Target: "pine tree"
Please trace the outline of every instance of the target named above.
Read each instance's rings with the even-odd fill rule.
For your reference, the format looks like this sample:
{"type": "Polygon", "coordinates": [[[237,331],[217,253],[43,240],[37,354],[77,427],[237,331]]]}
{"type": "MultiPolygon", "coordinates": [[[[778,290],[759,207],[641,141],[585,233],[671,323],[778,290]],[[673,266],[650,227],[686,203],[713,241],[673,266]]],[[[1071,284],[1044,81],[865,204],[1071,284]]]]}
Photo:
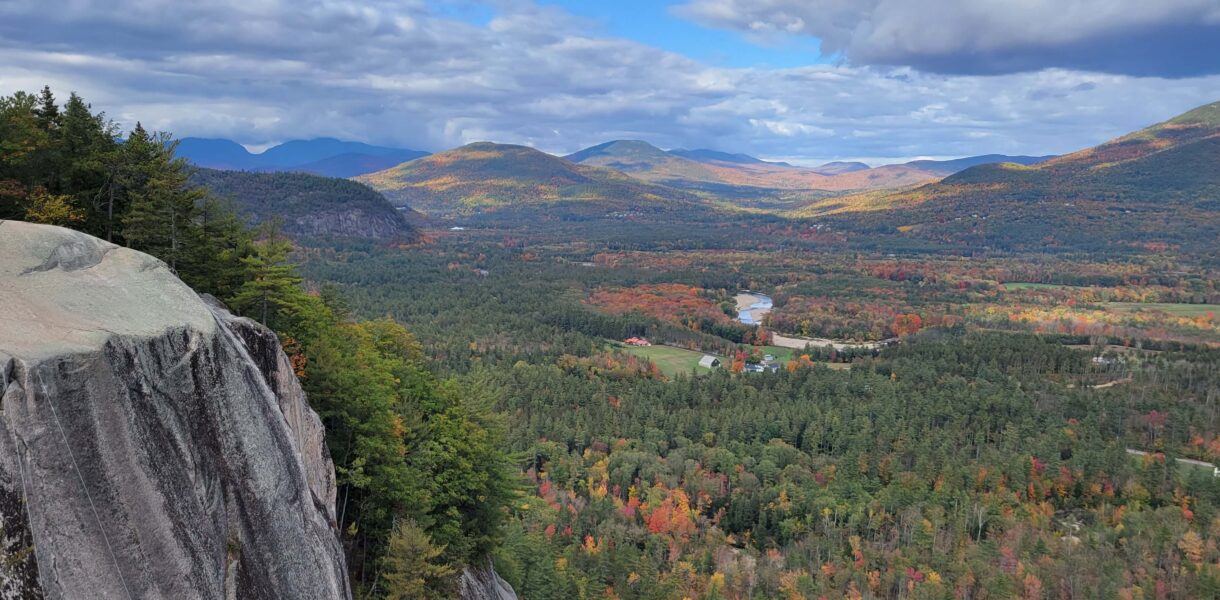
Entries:
{"type": "Polygon", "coordinates": [[[288,259],[292,246],[279,232],[277,224],[271,223],[264,227],[263,239],[255,244],[252,253],[241,260],[246,272],[245,281],[231,300],[232,307],[240,313],[257,319],[278,332],[287,332],[292,328],[289,322],[294,316],[302,314],[309,301],[305,292],[300,287],[302,280],[288,259]]]}
{"type": "Polygon", "coordinates": [[[56,130],[60,124],[60,111],[53,94],[49,86],[44,86],[39,96],[39,106],[35,110],[39,126],[43,130],[49,132],[56,130]]]}
{"type": "Polygon", "coordinates": [[[383,563],[383,575],[386,600],[408,600],[451,597],[452,579],[456,572],[454,568],[438,561],[445,551],[445,546],[434,546],[426,533],[411,520],[400,520],[393,529],[383,563]]]}
{"type": "Polygon", "coordinates": [[[192,227],[188,231],[188,243],[178,275],[194,289],[205,290],[220,298],[231,298],[244,282],[247,272],[242,260],[254,251],[252,233],[237,215],[231,205],[213,197],[205,197],[196,208],[192,227]]]}
{"type": "MultiPolygon", "coordinates": [[[[174,145],[166,134],[150,134],[138,123],[123,148],[123,171],[121,182],[128,205],[122,217],[123,233],[127,246],[159,256],[175,271],[188,262],[189,255],[196,250],[190,244],[199,240],[195,232],[198,207],[206,197],[205,190],[189,186],[189,169],[184,160],[174,158],[174,145]]],[[[104,219],[108,233],[114,220],[115,205],[110,204],[106,210],[104,219]]]]}
{"type": "Polygon", "coordinates": [[[108,196],[119,146],[115,139],[115,130],[102,113],[94,114],[87,103],[73,92],[64,107],[54,138],[54,160],[58,167],[46,175],[48,181],[42,182],[51,193],[72,194],[74,205],[87,214],[82,230],[100,237],[113,238],[114,213],[107,212],[103,197],[108,196]]]}

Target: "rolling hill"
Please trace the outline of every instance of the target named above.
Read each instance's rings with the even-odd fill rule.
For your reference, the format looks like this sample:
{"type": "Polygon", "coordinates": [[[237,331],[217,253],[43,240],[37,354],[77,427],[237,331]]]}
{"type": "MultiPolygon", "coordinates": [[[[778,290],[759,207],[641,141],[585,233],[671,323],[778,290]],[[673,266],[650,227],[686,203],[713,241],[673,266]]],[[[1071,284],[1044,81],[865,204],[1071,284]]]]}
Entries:
{"type": "Polygon", "coordinates": [[[679,188],[708,192],[730,198],[742,199],[793,191],[840,191],[876,187],[890,187],[939,178],[933,174],[916,169],[897,166],[880,170],[852,171],[828,175],[815,170],[778,163],[765,162],[751,157],[711,151],[686,151],[668,152],[643,141],[635,140],[617,140],[591,147],[564,157],[576,163],[617,169],[641,180],[679,188]]]}
{"type": "Polygon", "coordinates": [[[702,162],[750,164],[768,164],[782,166],[791,166],[790,164],[782,162],[765,161],[743,153],[731,153],[707,149],[697,149],[693,150],[681,149],[668,150],[669,154],[702,162]]]}
{"type": "MultiPolygon", "coordinates": [[[[646,142],[637,140],[616,140],[591,147],[564,157],[568,161],[585,165],[612,168],[649,182],[679,185],[701,183],[728,183],[707,163],[667,152],[646,142]]],[[[729,164],[737,165],[746,163],[734,162],[729,164]]]]}
{"type": "Polygon", "coordinates": [[[467,214],[478,211],[525,207],[549,207],[593,215],[624,211],[654,212],[692,207],[700,199],[687,192],[642,182],[613,169],[579,164],[523,146],[479,142],[408,162],[386,170],[362,176],[357,179],[382,192],[396,205],[409,205],[429,214],[444,215],[467,214]]]}
{"type": "Polygon", "coordinates": [[[1220,232],[1220,101],[1111,141],[1029,166],[1010,163],[977,165],[936,182],[891,193],[859,194],[820,201],[794,212],[804,217],[833,215],[845,227],[871,226],[879,232],[901,227],[908,235],[1003,248],[1043,246],[1048,247],[1097,248],[1119,245],[1154,248],[1173,244],[1215,252],[1220,232]]]}
{"type": "Polygon", "coordinates": [[[948,160],[919,160],[903,163],[907,166],[946,176],[959,172],[971,167],[987,164],[1012,163],[1023,165],[1031,165],[1043,162],[1056,157],[1052,155],[1036,156],[989,154],[948,160]]]}
{"type": "Polygon", "coordinates": [[[382,195],[362,184],[345,179],[325,177],[304,173],[267,173],[198,169],[192,177],[191,183],[208,188],[214,195],[230,200],[238,212],[252,225],[276,218],[281,219],[284,232],[295,237],[321,236],[352,237],[399,241],[415,241],[420,235],[412,223],[413,211],[396,209],[382,195]]]}
{"type": "Polygon", "coordinates": [[[1027,164],[1045,157],[1013,157],[991,155],[946,161],[919,161],[874,167],[858,162],[834,162],[812,168],[799,167],[784,163],[768,162],[746,155],[707,150],[681,150],[666,151],[640,140],[617,140],[591,147],[564,157],[573,162],[616,169],[642,180],[678,188],[697,190],[739,200],[798,191],[835,192],[901,187],[930,182],[973,165],[1008,160],[1027,164]]]}
{"type": "Polygon", "coordinates": [[[860,162],[833,161],[811,169],[818,173],[831,176],[846,173],[858,171],[867,170],[871,168],[868,164],[860,162]]]}
{"type": "Polygon", "coordinates": [[[205,168],[269,172],[280,171],[304,172],[333,177],[351,177],[385,169],[429,154],[422,151],[371,145],[328,138],[319,138],[308,140],[294,140],[272,147],[261,153],[252,153],[236,142],[225,139],[188,138],[179,141],[176,153],[197,166],[205,168]]]}

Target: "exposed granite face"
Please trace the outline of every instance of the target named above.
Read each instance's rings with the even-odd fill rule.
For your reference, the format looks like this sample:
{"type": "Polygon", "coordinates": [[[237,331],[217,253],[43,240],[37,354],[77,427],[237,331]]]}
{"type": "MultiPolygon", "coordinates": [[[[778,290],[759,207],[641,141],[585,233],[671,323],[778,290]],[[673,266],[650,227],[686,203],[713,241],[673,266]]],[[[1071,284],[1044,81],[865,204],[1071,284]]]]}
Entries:
{"type": "Polygon", "coordinates": [[[350,599],[343,553],[334,528],[334,476],[322,430],[271,331],[202,300],[156,259],[65,229],[3,220],[0,229],[0,598],[350,599]]]}
{"type": "Polygon", "coordinates": [[[482,567],[468,567],[463,570],[459,582],[459,591],[461,600],[517,600],[517,596],[511,586],[496,573],[490,562],[482,567]]]}
{"type": "Polygon", "coordinates": [[[413,239],[418,236],[402,216],[394,212],[386,213],[372,213],[359,208],[351,208],[343,210],[329,210],[297,216],[287,224],[287,229],[290,233],[306,236],[323,236],[356,237],[378,240],[413,239]]]}

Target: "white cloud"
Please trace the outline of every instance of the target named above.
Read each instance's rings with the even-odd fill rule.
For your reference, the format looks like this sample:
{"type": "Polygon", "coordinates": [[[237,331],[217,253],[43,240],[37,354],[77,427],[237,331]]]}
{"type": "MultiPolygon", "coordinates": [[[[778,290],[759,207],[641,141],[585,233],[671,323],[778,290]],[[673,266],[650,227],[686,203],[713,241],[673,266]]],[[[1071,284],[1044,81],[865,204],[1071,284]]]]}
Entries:
{"type": "Polygon", "coordinates": [[[1220,72],[1220,3],[1212,0],[690,0],[674,9],[675,14],[709,26],[735,30],[754,38],[782,35],[805,35],[821,39],[824,53],[843,53],[856,64],[908,65],[931,71],[953,73],[1005,73],[1053,67],[1080,68],[1126,74],[1183,76],[1220,72]]]}
{"type": "Polygon", "coordinates": [[[119,6],[77,2],[17,0],[0,5],[0,94],[50,84],[62,95],[73,89],[127,127],[137,121],[182,135],[228,137],[249,145],[319,135],[435,150],[482,139],[527,144],[561,154],[615,138],[643,138],[665,147],[705,147],[814,161],[850,157],[1062,152],[1089,145],[1215,99],[1220,76],[1179,79],[1141,78],[1056,69],[996,76],[942,76],[905,68],[822,65],[790,69],[719,69],[633,41],[588,35],[588,24],[554,8],[541,8],[524,0],[500,3],[490,25],[480,26],[435,14],[418,2],[381,2],[234,0],[220,3],[126,2],[119,6]]]}

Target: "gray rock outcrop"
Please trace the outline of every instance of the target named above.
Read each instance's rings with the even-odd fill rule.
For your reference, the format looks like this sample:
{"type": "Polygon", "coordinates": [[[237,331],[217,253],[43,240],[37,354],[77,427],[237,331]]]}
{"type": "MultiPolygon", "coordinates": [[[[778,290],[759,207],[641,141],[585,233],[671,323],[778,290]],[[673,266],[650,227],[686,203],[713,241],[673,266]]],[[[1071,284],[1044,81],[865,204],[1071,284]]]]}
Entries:
{"type": "Polygon", "coordinates": [[[497,574],[489,560],[486,565],[481,567],[467,567],[462,572],[459,581],[459,591],[461,600],[518,600],[513,588],[497,574]]]}
{"type": "Polygon", "coordinates": [[[0,598],[225,599],[348,599],[350,594],[343,554],[334,525],[335,481],[321,423],[310,407],[273,333],[198,296],[154,258],[67,229],[0,220],[0,598]]]}

